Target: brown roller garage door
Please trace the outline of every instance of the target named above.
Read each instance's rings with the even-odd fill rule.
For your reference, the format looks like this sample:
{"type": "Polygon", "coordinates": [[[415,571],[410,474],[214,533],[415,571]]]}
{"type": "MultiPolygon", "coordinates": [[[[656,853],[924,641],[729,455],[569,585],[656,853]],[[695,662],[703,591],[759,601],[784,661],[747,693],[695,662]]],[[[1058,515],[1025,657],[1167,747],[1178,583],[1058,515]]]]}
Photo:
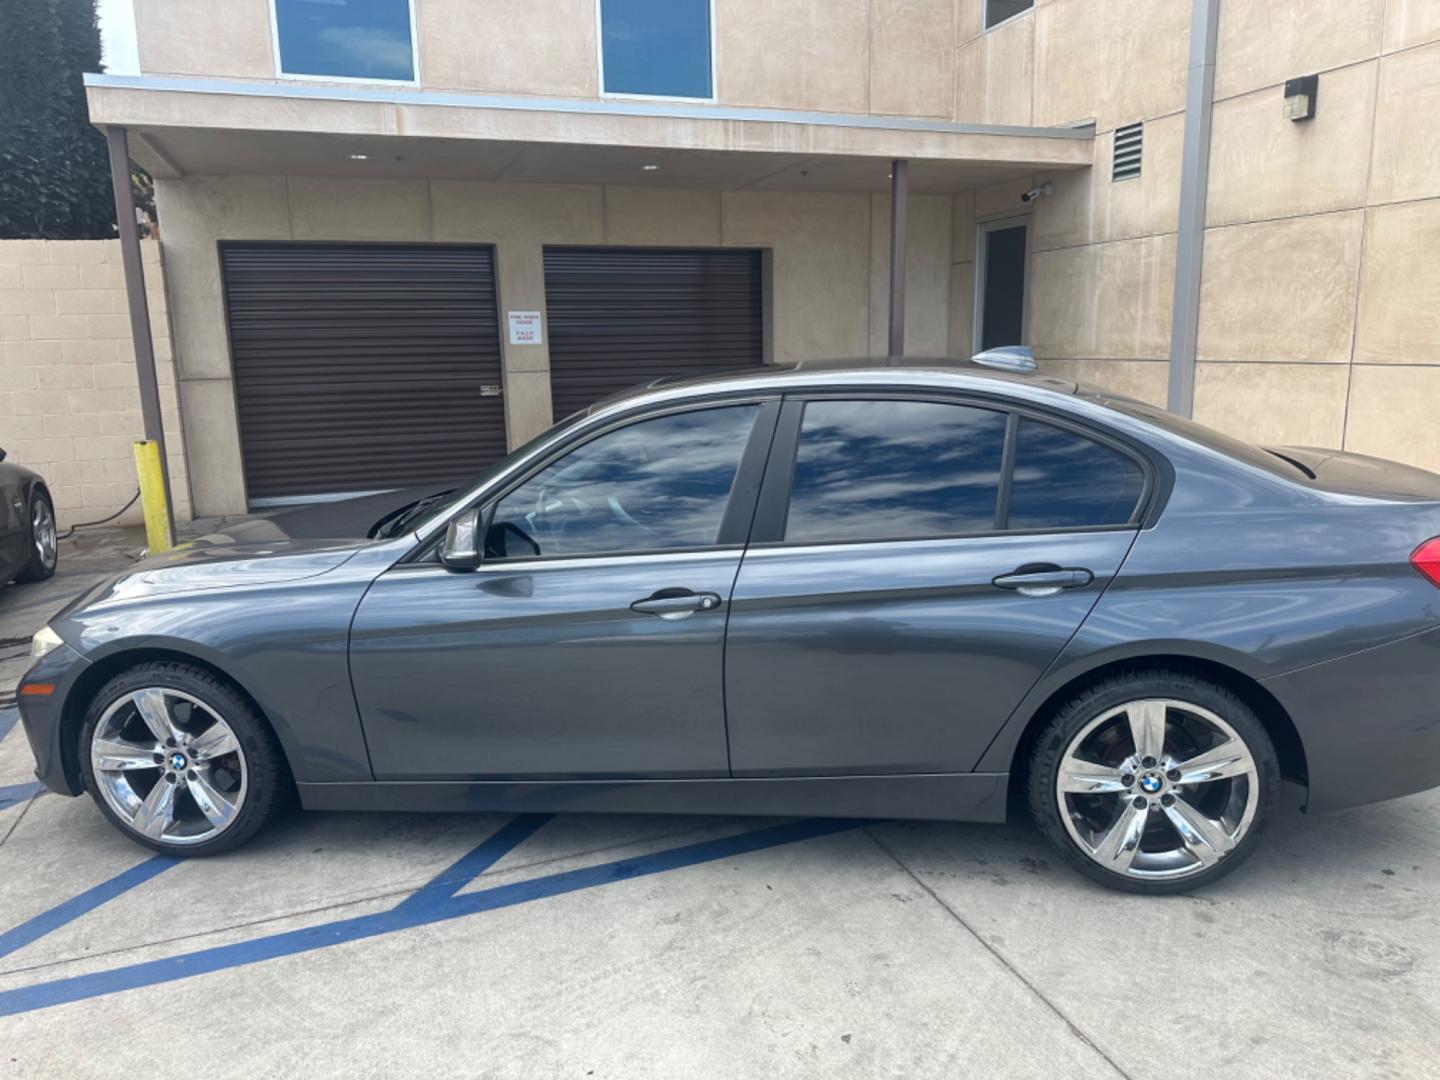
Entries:
{"type": "Polygon", "coordinates": [[[750,250],[546,247],[544,261],[553,407],[558,420],[616,391],[664,376],[695,375],[763,363],[761,252],[750,250]]]}
{"type": "Polygon", "coordinates": [[[489,246],[229,243],[221,246],[221,260],[248,498],[253,501],[449,482],[476,474],[506,451],[504,420],[493,251],[489,246]]]}

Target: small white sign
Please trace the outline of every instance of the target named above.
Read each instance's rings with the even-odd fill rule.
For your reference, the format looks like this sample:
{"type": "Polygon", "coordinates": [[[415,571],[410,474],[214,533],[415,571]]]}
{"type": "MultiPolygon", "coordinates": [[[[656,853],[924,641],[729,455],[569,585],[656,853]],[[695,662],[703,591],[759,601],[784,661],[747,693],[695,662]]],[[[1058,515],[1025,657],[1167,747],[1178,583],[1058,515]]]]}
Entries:
{"type": "Polygon", "coordinates": [[[509,341],[510,345],[537,345],[543,342],[541,313],[537,311],[508,311],[509,341]]]}

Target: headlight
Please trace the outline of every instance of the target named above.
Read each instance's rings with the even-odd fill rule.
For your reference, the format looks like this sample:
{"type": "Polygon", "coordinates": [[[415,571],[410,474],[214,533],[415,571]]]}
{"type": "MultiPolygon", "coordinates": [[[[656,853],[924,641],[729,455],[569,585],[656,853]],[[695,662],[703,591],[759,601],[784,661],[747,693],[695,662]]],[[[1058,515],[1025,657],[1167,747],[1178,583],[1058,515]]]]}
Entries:
{"type": "Polygon", "coordinates": [[[33,636],[30,657],[32,664],[38,661],[50,652],[64,644],[61,638],[48,626],[43,628],[33,636]]]}

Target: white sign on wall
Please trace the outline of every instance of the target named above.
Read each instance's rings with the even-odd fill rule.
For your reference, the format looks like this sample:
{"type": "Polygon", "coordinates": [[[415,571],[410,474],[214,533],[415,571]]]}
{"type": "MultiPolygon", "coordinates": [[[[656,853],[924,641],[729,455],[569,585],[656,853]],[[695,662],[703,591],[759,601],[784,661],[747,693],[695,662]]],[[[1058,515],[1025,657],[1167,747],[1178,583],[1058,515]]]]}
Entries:
{"type": "Polygon", "coordinates": [[[543,342],[541,313],[537,311],[508,311],[509,341],[510,345],[537,345],[543,342]]]}

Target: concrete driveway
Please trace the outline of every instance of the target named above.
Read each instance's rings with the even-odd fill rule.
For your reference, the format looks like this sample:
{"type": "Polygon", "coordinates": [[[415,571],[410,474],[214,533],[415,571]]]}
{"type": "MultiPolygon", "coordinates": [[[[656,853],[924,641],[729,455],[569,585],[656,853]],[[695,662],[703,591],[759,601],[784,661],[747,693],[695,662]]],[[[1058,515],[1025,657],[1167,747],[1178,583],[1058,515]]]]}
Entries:
{"type": "MultiPolygon", "coordinates": [[[[30,754],[11,710],[0,704],[0,1077],[184,1076],[803,1077],[1436,1077],[1440,1065],[1440,794],[1319,817],[1287,812],[1273,823],[1262,852],[1238,873],[1202,895],[1159,900],[1110,894],[1064,869],[1029,827],[697,818],[296,814],[235,855],[180,863],[151,855],[113,832],[89,802],[30,792],[30,754]]],[[[62,549],[62,574],[46,585],[0,589],[0,640],[28,636],[61,602],[134,553],[136,539],[108,533],[62,549]]],[[[24,667],[14,645],[0,648],[4,691],[24,667]]]]}

